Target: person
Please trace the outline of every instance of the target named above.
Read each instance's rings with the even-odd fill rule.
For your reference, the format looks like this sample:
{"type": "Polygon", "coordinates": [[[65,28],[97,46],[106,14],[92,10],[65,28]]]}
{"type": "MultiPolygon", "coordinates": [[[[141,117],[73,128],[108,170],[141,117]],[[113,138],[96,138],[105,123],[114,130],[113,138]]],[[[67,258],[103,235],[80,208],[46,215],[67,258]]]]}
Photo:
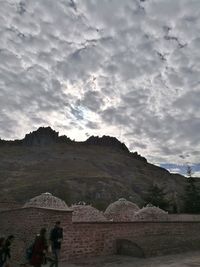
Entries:
{"type": "Polygon", "coordinates": [[[63,238],[63,230],[61,226],[59,225],[61,224],[60,221],[57,221],[55,224],[54,228],[51,230],[50,235],[50,239],[52,252],[54,256],[54,260],[51,264],[50,267],[54,267],[52,266],[58,267],[59,256],[61,247],[61,245],[63,238]]]}
{"type": "Polygon", "coordinates": [[[35,267],[41,267],[41,265],[45,263],[45,258],[48,246],[47,245],[46,232],[46,228],[42,228],[40,231],[40,234],[36,236],[33,246],[31,259],[30,260],[30,265],[34,266],[35,267]]]}
{"type": "Polygon", "coordinates": [[[12,243],[14,240],[14,235],[9,235],[5,241],[5,243],[3,247],[4,254],[3,258],[4,256],[3,262],[6,264],[4,265],[9,265],[9,262],[11,258],[11,247],[12,243]]]}
{"type": "Polygon", "coordinates": [[[3,267],[5,256],[4,257],[4,252],[5,238],[4,237],[0,237],[0,267],[3,267]]]}

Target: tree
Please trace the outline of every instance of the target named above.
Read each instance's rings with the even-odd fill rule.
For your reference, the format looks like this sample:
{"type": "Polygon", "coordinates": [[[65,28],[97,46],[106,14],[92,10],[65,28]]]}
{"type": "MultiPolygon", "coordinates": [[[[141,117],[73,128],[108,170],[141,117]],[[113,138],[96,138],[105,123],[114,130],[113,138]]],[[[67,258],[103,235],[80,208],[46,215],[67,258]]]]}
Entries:
{"type": "Polygon", "coordinates": [[[192,177],[192,168],[191,166],[187,166],[187,175],[188,177],[186,179],[185,193],[183,198],[184,202],[184,212],[189,213],[200,213],[200,193],[199,188],[196,186],[195,181],[196,183],[195,178],[192,177]]]}
{"type": "Polygon", "coordinates": [[[177,200],[178,200],[177,196],[177,192],[174,190],[171,195],[170,202],[169,200],[170,206],[170,212],[174,213],[178,213],[178,205],[177,200]]]}
{"type": "Polygon", "coordinates": [[[192,178],[193,173],[192,168],[191,166],[187,165],[186,167],[186,171],[188,178],[192,178]]]}
{"type": "Polygon", "coordinates": [[[144,197],[146,204],[151,203],[153,205],[165,210],[169,207],[169,203],[166,199],[166,193],[165,193],[163,188],[159,188],[156,184],[150,186],[145,197],[144,197]]]}

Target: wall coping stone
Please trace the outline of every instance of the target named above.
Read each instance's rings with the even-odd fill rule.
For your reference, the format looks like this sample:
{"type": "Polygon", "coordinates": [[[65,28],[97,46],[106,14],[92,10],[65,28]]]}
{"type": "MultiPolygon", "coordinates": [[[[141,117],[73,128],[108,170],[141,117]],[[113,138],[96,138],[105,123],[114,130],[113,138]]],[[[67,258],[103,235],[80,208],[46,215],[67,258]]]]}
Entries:
{"type": "Polygon", "coordinates": [[[103,224],[107,225],[106,224],[110,225],[114,224],[118,225],[116,224],[142,224],[142,223],[146,224],[150,223],[159,224],[164,224],[168,223],[166,224],[175,223],[200,223],[200,219],[197,221],[189,221],[191,220],[185,221],[177,220],[171,221],[173,220],[166,221],[168,220],[164,221],[143,221],[145,220],[139,221],[129,221],[131,222],[125,221],[114,221],[92,222],[72,222],[72,224],[103,224]]]}
{"type": "Polygon", "coordinates": [[[52,211],[56,211],[64,213],[71,213],[74,211],[71,209],[66,210],[60,209],[47,208],[39,207],[22,207],[20,208],[5,210],[0,211],[0,214],[4,213],[8,213],[16,211],[29,210],[45,210],[52,211]]]}

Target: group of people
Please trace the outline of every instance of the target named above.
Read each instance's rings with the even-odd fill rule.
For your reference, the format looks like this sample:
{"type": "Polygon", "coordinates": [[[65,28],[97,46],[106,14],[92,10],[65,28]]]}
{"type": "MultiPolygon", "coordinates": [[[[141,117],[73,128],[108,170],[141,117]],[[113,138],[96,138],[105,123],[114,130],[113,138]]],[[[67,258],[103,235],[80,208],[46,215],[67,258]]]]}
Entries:
{"type": "MultiPolygon", "coordinates": [[[[40,232],[35,238],[35,239],[29,248],[27,248],[26,253],[26,262],[20,265],[23,266],[27,266],[27,263],[28,264],[35,267],[40,267],[48,262],[50,263],[50,267],[58,267],[59,255],[63,238],[63,229],[62,229],[60,221],[56,221],[54,228],[50,231],[49,241],[47,237],[47,232],[46,228],[41,228],[40,232]]],[[[7,239],[1,238],[0,245],[0,267],[5,267],[9,266],[10,267],[9,261],[11,257],[10,249],[13,239],[14,241],[14,236],[10,235],[7,239]]]]}
{"type": "Polygon", "coordinates": [[[35,267],[41,267],[41,265],[46,263],[46,261],[50,261],[50,267],[54,267],[52,266],[58,267],[59,254],[60,252],[61,247],[61,243],[63,239],[63,230],[60,225],[60,221],[56,221],[54,228],[51,230],[50,235],[50,249],[53,256],[54,257],[48,257],[47,254],[49,248],[47,239],[46,235],[47,231],[45,227],[40,230],[40,233],[36,238],[33,244],[32,249],[32,254],[30,260],[30,265],[34,266],[35,267]]]}

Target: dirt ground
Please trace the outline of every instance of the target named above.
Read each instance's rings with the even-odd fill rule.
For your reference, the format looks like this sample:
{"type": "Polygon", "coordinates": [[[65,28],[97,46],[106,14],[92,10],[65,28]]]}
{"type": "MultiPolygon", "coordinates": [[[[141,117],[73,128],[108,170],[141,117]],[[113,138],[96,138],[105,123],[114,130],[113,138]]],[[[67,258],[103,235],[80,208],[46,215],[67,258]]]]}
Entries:
{"type": "Polygon", "coordinates": [[[85,266],[92,267],[146,267],[195,267],[200,266],[200,251],[196,251],[194,252],[189,252],[180,254],[176,254],[164,256],[155,257],[143,259],[123,256],[111,256],[102,258],[98,258],[88,261],[86,261],[82,263],[73,264],[65,263],[59,264],[59,267],[87,267],[85,266]]]}

